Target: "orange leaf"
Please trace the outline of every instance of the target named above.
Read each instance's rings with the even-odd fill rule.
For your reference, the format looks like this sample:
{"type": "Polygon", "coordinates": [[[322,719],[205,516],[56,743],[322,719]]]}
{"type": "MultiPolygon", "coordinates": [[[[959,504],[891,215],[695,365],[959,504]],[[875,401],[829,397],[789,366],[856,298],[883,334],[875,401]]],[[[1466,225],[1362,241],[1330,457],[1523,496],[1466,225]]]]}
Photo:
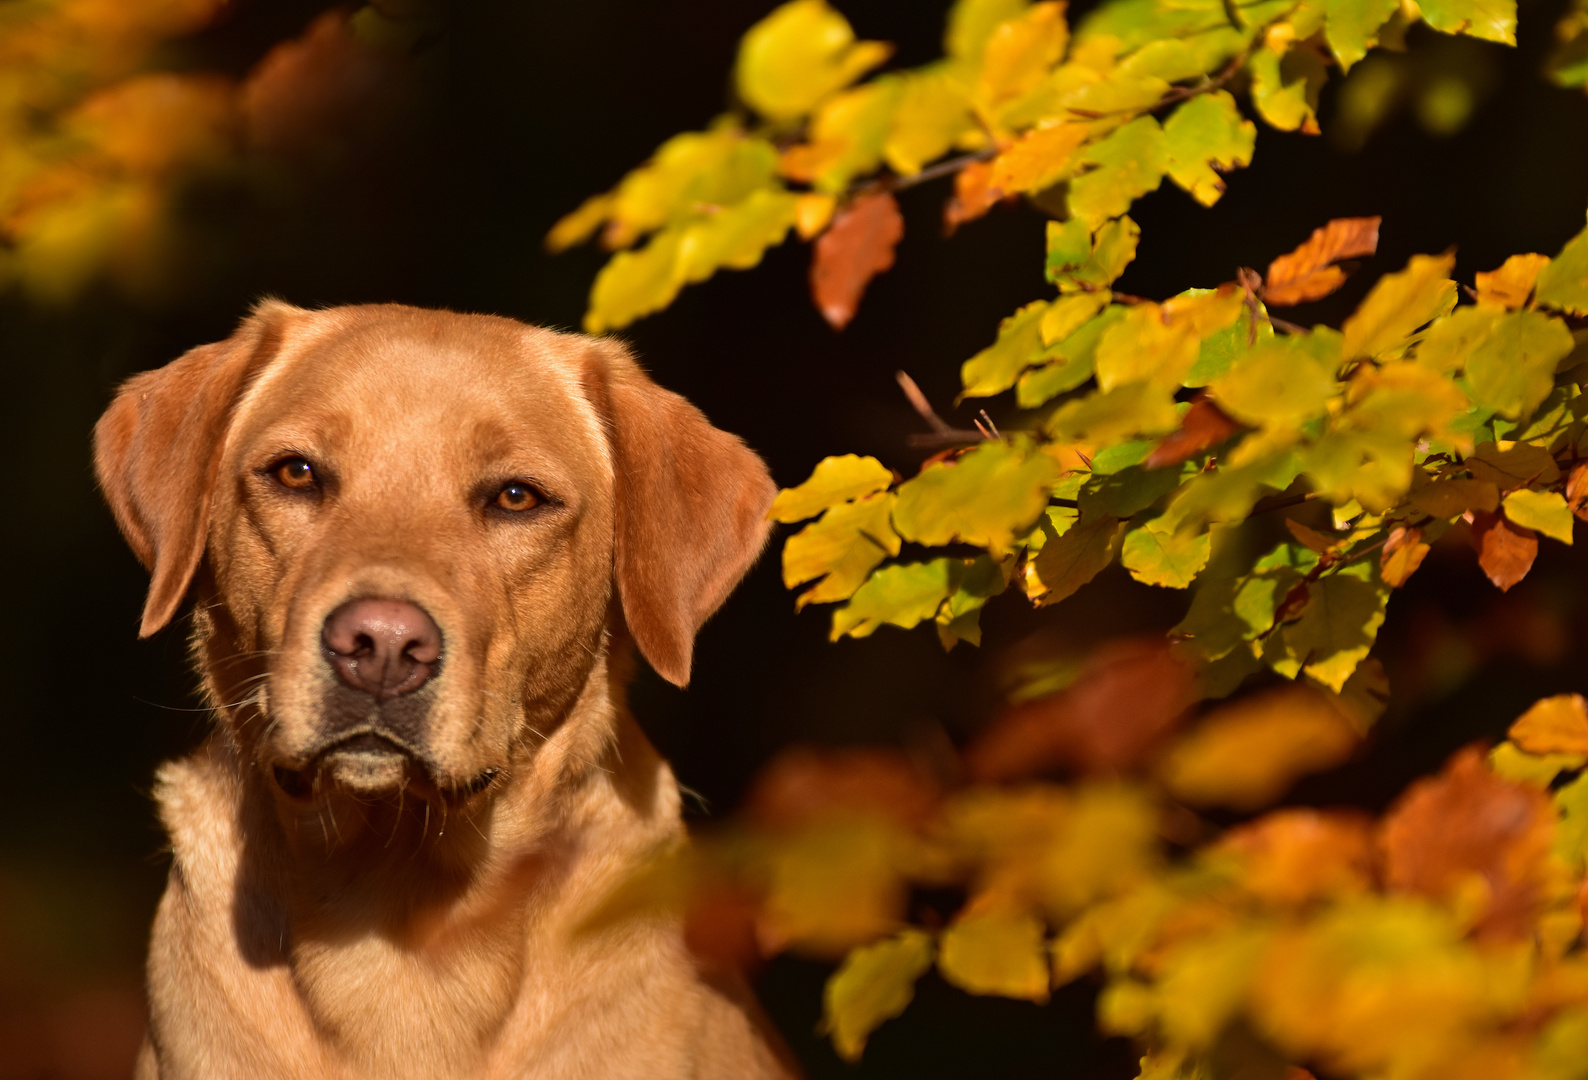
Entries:
{"type": "Polygon", "coordinates": [[[1242,886],[1263,899],[1285,904],[1297,904],[1344,892],[1367,892],[1372,876],[1371,820],[1364,814],[1348,811],[1321,811],[1310,809],[1279,809],[1249,824],[1228,831],[1217,848],[1237,855],[1243,862],[1242,886]]]}
{"type": "Polygon", "coordinates": [[[1588,703],[1580,694],[1561,694],[1538,701],[1510,726],[1508,736],[1519,748],[1531,754],[1542,755],[1557,754],[1588,755],[1588,703]]]}
{"type": "Polygon", "coordinates": [[[971,162],[955,175],[955,192],[944,208],[944,230],[950,236],[961,225],[984,216],[1005,194],[992,185],[993,168],[991,162],[971,162]]]}
{"type": "Polygon", "coordinates": [[[1475,277],[1478,301],[1514,309],[1524,305],[1533,291],[1536,280],[1542,270],[1551,260],[1546,256],[1538,254],[1513,255],[1495,271],[1477,273],[1475,277]]]}
{"type": "Polygon", "coordinates": [[[1285,518],[1284,523],[1286,528],[1296,540],[1309,549],[1319,554],[1327,554],[1340,546],[1340,541],[1290,518],[1285,518]]]}
{"type": "Polygon", "coordinates": [[[1238,424],[1226,415],[1210,400],[1200,396],[1191,406],[1182,419],[1180,428],[1163,439],[1144,461],[1144,468],[1156,469],[1180,464],[1203,451],[1222,444],[1240,428],[1238,424]]]}
{"type": "Polygon", "coordinates": [[[1538,545],[1536,533],[1531,529],[1515,525],[1497,513],[1477,513],[1473,517],[1472,529],[1479,556],[1480,565],[1493,583],[1503,591],[1507,591],[1527,575],[1537,555],[1538,545]]]}
{"type": "Polygon", "coordinates": [[[858,748],[820,750],[798,747],[781,753],[760,773],[747,799],[747,813],[761,823],[775,827],[797,826],[836,813],[873,813],[907,824],[918,823],[933,814],[939,798],[937,788],[903,754],[891,750],[858,748]]]}
{"type": "Polygon", "coordinates": [[[1575,465],[1569,476],[1565,493],[1566,500],[1574,515],[1588,521],[1588,461],[1575,465]]]}
{"type": "Polygon", "coordinates": [[[1161,638],[1114,641],[1092,653],[1079,680],[1061,692],[1012,707],[966,749],[966,766],[975,780],[999,780],[1029,775],[1063,765],[1090,772],[1115,772],[1139,764],[1194,702],[1192,672],[1173,654],[1161,638]]]}
{"type": "Polygon", "coordinates": [[[1072,153],[1087,139],[1089,125],[1078,123],[1062,123],[1032,130],[1006,149],[992,163],[991,186],[1006,194],[1022,193],[1042,189],[1057,181],[1068,167],[1072,153]]]}
{"type": "Polygon", "coordinates": [[[1414,782],[1386,816],[1379,836],[1388,888],[1438,898],[1472,889],[1481,900],[1476,929],[1480,935],[1515,939],[1531,934],[1554,828],[1554,814],[1546,793],[1501,779],[1489,770],[1478,747],[1461,750],[1439,776],[1414,782]]]}
{"type": "Polygon", "coordinates": [[[1384,581],[1393,588],[1401,587],[1418,568],[1430,549],[1430,545],[1422,541],[1422,533],[1419,528],[1395,528],[1390,534],[1381,552],[1381,575],[1384,581]]]}
{"type": "Polygon", "coordinates": [[[1381,217],[1335,219],[1315,231],[1308,240],[1292,252],[1273,261],[1269,267],[1263,297],[1268,306],[1289,306],[1321,298],[1335,291],[1345,280],[1345,272],[1334,264],[1341,260],[1369,256],[1376,252],[1381,217]]]}
{"type": "Polygon", "coordinates": [[[896,200],[889,192],[877,192],[858,197],[834,219],[832,224],[815,243],[810,278],[813,297],[817,306],[830,325],[840,330],[852,320],[864,291],[872,278],[890,268],[894,262],[894,248],[903,235],[904,225],[896,200]]]}

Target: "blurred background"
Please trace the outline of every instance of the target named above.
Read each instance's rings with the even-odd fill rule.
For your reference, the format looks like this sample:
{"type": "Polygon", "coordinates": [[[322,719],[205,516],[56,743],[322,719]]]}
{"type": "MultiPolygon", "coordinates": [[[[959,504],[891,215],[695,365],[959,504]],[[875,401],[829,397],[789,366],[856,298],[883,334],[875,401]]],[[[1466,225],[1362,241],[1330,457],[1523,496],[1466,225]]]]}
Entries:
{"type": "MultiPolygon", "coordinates": [[[[735,43],[771,0],[541,2],[385,0],[360,8],[297,0],[11,0],[0,6],[0,423],[4,441],[0,736],[0,1079],[124,1077],[141,1034],[144,938],[167,868],[148,792],[156,764],[197,744],[206,730],[180,627],[136,641],[145,576],[121,542],[91,480],[88,432],[119,380],[226,334],[252,301],[269,294],[306,306],[397,300],[577,328],[601,252],[547,256],[540,239],[558,217],[616,180],[673,132],[700,127],[726,106],[735,43]]],[[[1383,214],[1381,253],[1343,293],[1292,316],[1302,322],[1338,320],[1377,274],[1455,244],[1461,281],[1521,251],[1552,253],[1582,227],[1588,202],[1588,96],[1550,86],[1539,74],[1563,0],[1521,0],[1518,48],[1413,31],[1406,54],[1376,54],[1324,92],[1321,138],[1262,131],[1253,167],[1230,176],[1228,195],[1209,210],[1168,186],[1137,204],[1143,245],[1119,287],[1152,298],[1229,279],[1238,265],[1262,267],[1332,216],[1383,214]]],[[[1043,235],[1035,210],[1005,206],[946,240],[939,225],[946,184],[925,184],[901,194],[908,226],[896,267],[873,284],[853,325],[835,335],[806,297],[807,247],[791,241],[752,272],[722,274],[626,332],[656,377],[765,455],[781,485],[798,483],[825,453],[868,452],[908,475],[921,459],[905,442],[920,423],[893,381],[902,367],[947,415],[963,360],[992,340],[998,319],[1041,295],[1043,235]]],[[[773,550],[701,636],[692,688],[680,693],[645,672],[633,696],[640,719],[710,819],[731,812],[760,765],[790,744],[938,746],[960,742],[995,710],[1007,672],[1026,657],[1078,655],[1107,637],[1166,628],[1182,614],[1185,596],[1134,584],[1116,566],[1058,609],[1035,614],[1011,597],[988,608],[984,648],[944,652],[928,629],[828,644],[825,610],[795,614],[773,550]]],[[[1392,606],[1379,643],[1395,697],[1367,755],[1292,792],[1291,801],[1378,805],[1471,738],[1495,735],[1538,695],[1584,689],[1588,634],[1584,553],[1549,544],[1529,579],[1502,597],[1457,542],[1440,546],[1392,606]]],[[[761,994],[812,1077],[1134,1076],[1129,1048],[1090,1037],[1090,988],[1073,985],[1046,1005],[966,997],[930,975],[908,1013],[877,1032],[858,1068],[841,1064],[815,1030],[826,964],[784,956],[762,971],[761,994]]],[[[895,65],[913,66],[938,55],[946,1],[841,0],[859,36],[896,42],[895,65]]]]}

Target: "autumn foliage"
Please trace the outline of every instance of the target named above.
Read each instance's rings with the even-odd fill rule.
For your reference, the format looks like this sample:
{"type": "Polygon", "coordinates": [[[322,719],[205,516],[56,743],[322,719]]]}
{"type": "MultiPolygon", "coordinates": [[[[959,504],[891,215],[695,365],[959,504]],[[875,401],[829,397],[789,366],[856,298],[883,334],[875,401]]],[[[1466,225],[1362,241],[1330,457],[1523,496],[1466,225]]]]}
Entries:
{"type": "MultiPolygon", "coordinates": [[[[789,949],[842,960],[826,987],[825,1025],[840,1055],[858,1058],[871,1031],[908,1008],[916,981],[931,968],[964,991],[1040,1001],[1072,979],[1096,979],[1099,1030],[1138,1041],[1143,1078],[1353,1076],[1403,1079],[1588,1076],[1588,954],[1582,942],[1588,849],[1588,708],[1576,694],[1541,700],[1495,749],[1467,748],[1383,812],[1272,807],[1300,780],[1354,756],[1391,693],[1373,648],[1389,602],[1438,542],[1462,542],[1501,591],[1527,576],[1541,543],[1569,544],[1588,503],[1588,230],[1458,283],[1451,252],[1422,255],[1382,276],[1340,326],[1300,326],[1272,313],[1331,295],[1378,250],[1379,217],[1331,220],[1267,265],[1159,300],[1115,291],[1139,244],[1131,203],[1167,180],[1208,206],[1256,152],[1257,127],[1316,134],[1319,88],[1419,21],[1440,32],[1513,43],[1512,4],[1107,0],[1073,28],[1061,2],[958,0],[937,62],[874,75],[890,48],[861,40],[824,0],[791,0],[746,33],[735,71],[738,104],[704,131],[671,138],[649,161],[559,222],[547,239],[554,251],[595,237],[615,252],[592,286],[586,328],[600,333],[666,307],[685,285],[750,265],[792,233],[811,244],[811,295],[835,330],[852,320],[870,279],[890,268],[904,226],[892,192],[942,178],[949,233],[1020,196],[1047,215],[1046,293],[1004,319],[990,345],[961,365],[962,401],[1013,396],[1012,419],[954,428],[900,375],[935,453],[910,477],[856,454],[829,457],[773,504],[771,518],[789,525],[781,565],[797,605],[830,604],[832,638],[931,624],[945,647],[981,641],[980,612],[995,596],[1018,592],[1037,607],[1061,603],[1114,563],[1143,584],[1191,592],[1188,613],[1162,637],[1121,640],[1011,689],[1006,710],[949,759],[805,750],[774,765],[740,820],[659,861],[645,888],[619,899],[738,896],[736,961],[789,949]]],[[[1576,9],[1560,25],[1548,76],[1563,87],[1584,85],[1588,17],[1576,9]]]]}

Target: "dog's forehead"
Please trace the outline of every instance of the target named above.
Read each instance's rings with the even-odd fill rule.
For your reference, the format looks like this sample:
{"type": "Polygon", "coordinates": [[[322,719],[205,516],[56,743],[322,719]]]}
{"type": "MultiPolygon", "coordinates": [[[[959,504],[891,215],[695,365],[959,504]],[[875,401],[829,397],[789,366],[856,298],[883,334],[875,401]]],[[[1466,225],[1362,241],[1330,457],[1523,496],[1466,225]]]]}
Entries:
{"type": "Polygon", "coordinates": [[[342,309],[353,314],[300,327],[285,343],[280,358],[265,369],[249,391],[237,418],[244,437],[281,424],[345,441],[398,445],[456,443],[483,455],[502,457],[529,450],[587,459],[607,472],[610,455],[600,416],[583,387],[583,356],[576,337],[532,328],[504,319],[397,308],[389,316],[381,309],[342,309]]]}

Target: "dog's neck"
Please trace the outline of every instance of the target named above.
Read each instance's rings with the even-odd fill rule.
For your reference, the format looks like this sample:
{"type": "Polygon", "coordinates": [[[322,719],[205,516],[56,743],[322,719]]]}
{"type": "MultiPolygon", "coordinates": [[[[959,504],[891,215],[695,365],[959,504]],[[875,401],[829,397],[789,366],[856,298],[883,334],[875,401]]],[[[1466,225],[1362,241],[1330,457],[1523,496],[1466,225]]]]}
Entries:
{"type": "Polygon", "coordinates": [[[433,1060],[434,1048],[416,1053],[437,1024],[464,1037],[444,1040],[462,1054],[487,1054],[539,967],[557,969],[557,955],[578,953],[590,897],[616,888],[649,857],[682,835],[677,783],[616,696],[604,654],[593,666],[582,693],[544,742],[525,746],[498,790],[446,816],[416,800],[370,804],[334,799],[308,811],[292,807],[225,728],[197,756],[162,773],[161,806],[180,872],[195,886],[185,853],[212,863],[217,847],[229,851],[231,868],[210,866],[210,920],[225,920],[243,961],[254,969],[285,969],[309,1023],[352,1060],[380,1073],[404,1060],[433,1060]],[[191,812],[205,802],[184,791],[195,782],[223,784],[235,817],[228,823],[191,812]]]}

